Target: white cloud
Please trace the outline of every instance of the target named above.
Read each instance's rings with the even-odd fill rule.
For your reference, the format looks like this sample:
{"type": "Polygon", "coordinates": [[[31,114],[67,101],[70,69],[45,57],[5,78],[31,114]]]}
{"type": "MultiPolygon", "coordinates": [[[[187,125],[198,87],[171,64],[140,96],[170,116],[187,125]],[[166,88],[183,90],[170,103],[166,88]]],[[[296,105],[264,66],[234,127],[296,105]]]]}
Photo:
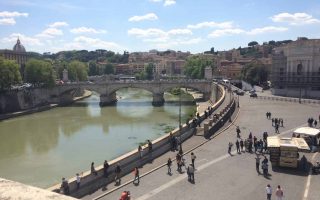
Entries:
{"type": "Polygon", "coordinates": [[[148,13],[148,14],[141,16],[134,16],[128,19],[128,21],[132,22],[136,22],[146,20],[157,20],[158,18],[156,14],[152,13],[148,13]]]}
{"type": "Polygon", "coordinates": [[[222,37],[220,36],[234,35],[238,34],[245,33],[245,31],[241,29],[237,28],[233,28],[235,29],[222,29],[216,30],[212,32],[208,35],[208,37],[213,38],[222,37]]]}
{"type": "Polygon", "coordinates": [[[189,25],[186,27],[192,29],[209,28],[215,28],[228,29],[233,27],[233,23],[232,21],[220,22],[222,23],[212,21],[210,22],[203,22],[193,25],[189,25]]]}
{"type": "Polygon", "coordinates": [[[270,26],[266,26],[268,27],[256,28],[251,30],[247,32],[247,34],[252,35],[262,34],[267,33],[279,32],[283,32],[288,30],[288,28],[284,27],[278,27],[270,26]]]}
{"type": "Polygon", "coordinates": [[[99,48],[106,49],[115,50],[119,51],[124,49],[119,45],[113,42],[110,42],[102,40],[98,38],[92,38],[83,36],[79,36],[79,37],[74,38],[73,42],[70,43],[66,43],[63,48],[66,49],[88,49],[88,47],[94,48],[97,49],[101,49],[99,48]]]}
{"type": "Polygon", "coordinates": [[[154,37],[163,37],[167,36],[167,33],[164,31],[163,30],[154,28],[146,29],[133,28],[129,30],[128,29],[128,34],[131,35],[141,38],[154,37]]]}
{"type": "Polygon", "coordinates": [[[12,25],[16,24],[16,22],[14,18],[3,18],[1,19],[0,20],[0,25],[12,25]]]}
{"type": "Polygon", "coordinates": [[[48,28],[46,29],[39,34],[35,35],[38,37],[41,37],[52,38],[56,36],[60,36],[64,34],[63,33],[62,30],[55,28],[48,28]]]}
{"type": "Polygon", "coordinates": [[[313,16],[305,13],[296,13],[292,14],[288,13],[281,13],[276,15],[275,15],[271,17],[272,21],[277,22],[285,22],[290,24],[291,25],[302,25],[309,24],[320,23],[320,20],[312,17],[313,16]]]}
{"type": "Polygon", "coordinates": [[[17,40],[18,37],[23,45],[35,46],[33,45],[40,46],[44,44],[39,40],[39,39],[31,37],[29,37],[19,33],[13,33],[6,37],[1,40],[2,43],[7,43],[14,44],[17,40]]]}
{"type": "Polygon", "coordinates": [[[103,33],[107,33],[107,31],[105,30],[97,30],[93,28],[87,27],[77,27],[79,28],[74,28],[70,30],[70,32],[75,34],[90,33],[98,34],[103,33]]]}
{"type": "Polygon", "coordinates": [[[162,2],[162,0],[150,0],[148,1],[155,2],[162,2]]]}
{"type": "Polygon", "coordinates": [[[170,6],[176,4],[176,0],[164,0],[164,6],[170,6]]]}
{"type": "Polygon", "coordinates": [[[70,25],[66,22],[55,22],[51,24],[50,23],[49,27],[54,28],[59,27],[66,26],[70,25]]]}
{"type": "Polygon", "coordinates": [[[29,14],[27,13],[22,13],[14,11],[15,12],[2,11],[4,12],[0,12],[0,17],[8,18],[21,17],[28,17],[29,14]]]}
{"type": "Polygon", "coordinates": [[[167,33],[167,34],[172,35],[191,35],[193,34],[191,30],[187,29],[171,29],[173,30],[169,30],[167,33]]]}

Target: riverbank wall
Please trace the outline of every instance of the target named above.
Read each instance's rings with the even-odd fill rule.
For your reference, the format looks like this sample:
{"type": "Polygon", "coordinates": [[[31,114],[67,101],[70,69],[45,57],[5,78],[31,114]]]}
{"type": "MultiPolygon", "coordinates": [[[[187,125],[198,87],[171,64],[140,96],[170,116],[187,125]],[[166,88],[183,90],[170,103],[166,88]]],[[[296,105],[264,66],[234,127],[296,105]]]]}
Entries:
{"type": "MultiPolygon", "coordinates": [[[[142,146],[142,157],[137,149],[129,152],[113,160],[109,161],[108,178],[104,178],[104,173],[103,164],[95,168],[97,175],[93,174],[89,171],[84,172],[81,176],[81,185],[79,189],[77,189],[76,177],[68,178],[71,196],[78,198],[80,198],[85,195],[91,193],[108,184],[113,182],[115,175],[114,171],[117,164],[119,164],[122,170],[121,172],[121,176],[131,173],[134,167],[140,167],[167,152],[170,151],[172,146],[171,141],[171,137],[177,137],[179,141],[183,142],[194,135],[197,131],[196,126],[191,119],[188,123],[182,125],[181,128],[177,128],[171,132],[172,136],[168,133],[152,142],[152,150],[150,153],[147,145],[142,146]]],[[[216,95],[210,99],[211,104],[208,108],[208,112],[212,112],[220,106],[224,100],[226,94],[224,88],[221,86],[213,83],[212,88],[216,95]]],[[[60,192],[60,183],[47,189],[54,192],[60,192]]],[[[198,119],[202,121],[206,119],[208,115],[204,113],[199,113],[198,119]]]]}
{"type": "MultiPolygon", "coordinates": [[[[48,110],[59,106],[59,104],[52,100],[51,94],[43,91],[47,90],[36,89],[34,90],[11,91],[1,94],[0,95],[0,121],[7,119],[25,115],[48,110]]],[[[72,102],[80,100],[88,97],[92,95],[92,91],[85,90],[80,92],[78,96],[74,97],[72,102]]]]}

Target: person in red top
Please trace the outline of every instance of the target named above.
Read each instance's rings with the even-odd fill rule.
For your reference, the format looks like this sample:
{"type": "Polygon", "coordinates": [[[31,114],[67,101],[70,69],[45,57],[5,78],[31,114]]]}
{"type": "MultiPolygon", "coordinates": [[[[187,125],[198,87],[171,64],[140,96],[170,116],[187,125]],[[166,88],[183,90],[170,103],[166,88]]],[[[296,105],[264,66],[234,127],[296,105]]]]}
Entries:
{"type": "Polygon", "coordinates": [[[284,196],[282,188],[281,188],[279,184],[278,186],[275,194],[277,198],[277,200],[282,200],[283,196],[284,196]]]}
{"type": "Polygon", "coordinates": [[[120,200],[130,200],[130,192],[128,191],[123,191],[121,195],[120,200]]]}

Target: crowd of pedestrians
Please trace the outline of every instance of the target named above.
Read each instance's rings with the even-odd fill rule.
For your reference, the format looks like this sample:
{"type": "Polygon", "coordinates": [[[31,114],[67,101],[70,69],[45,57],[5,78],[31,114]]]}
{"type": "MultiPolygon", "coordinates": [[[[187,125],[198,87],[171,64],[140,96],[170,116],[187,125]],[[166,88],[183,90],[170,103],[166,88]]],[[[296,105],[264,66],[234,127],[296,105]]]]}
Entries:
{"type": "MultiPolygon", "coordinates": [[[[282,200],[284,197],[284,192],[280,185],[278,185],[276,190],[275,195],[277,200],[282,200]]],[[[267,185],[265,191],[266,189],[267,200],[271,200],[272,195],[273,193],[272,186],[271,188],[270,184],[267,185]]]]}

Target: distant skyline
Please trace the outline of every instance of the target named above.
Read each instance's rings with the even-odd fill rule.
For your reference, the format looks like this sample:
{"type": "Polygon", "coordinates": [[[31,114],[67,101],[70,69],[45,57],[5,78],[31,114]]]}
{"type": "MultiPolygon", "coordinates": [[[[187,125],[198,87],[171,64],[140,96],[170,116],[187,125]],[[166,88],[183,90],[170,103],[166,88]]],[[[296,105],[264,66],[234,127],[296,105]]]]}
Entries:
{"type": "Polygon", "coordinates": [[[295,40],[299,37],[320,38],[320,4],[318,0],[244,0],[240,1],[228,0],[139,0],[93,0],[89,1],[79,0],[57,0],[53,1],[41,0],[0,0],[0,49],[11,49],[19,37],[27,51],[44,52],[56,52],[66,50],[86,50],[105,49],[121,53],[125,51],[133,52],[138,51],[148,51],[152,49],[163,50],[189,51],[193,53],[199,53],[210,50],[211,46],[218,50],[225,50],[246,46],[251,41],[256,41],[260,43],[267,42],[271,40],[295,40]]]}

